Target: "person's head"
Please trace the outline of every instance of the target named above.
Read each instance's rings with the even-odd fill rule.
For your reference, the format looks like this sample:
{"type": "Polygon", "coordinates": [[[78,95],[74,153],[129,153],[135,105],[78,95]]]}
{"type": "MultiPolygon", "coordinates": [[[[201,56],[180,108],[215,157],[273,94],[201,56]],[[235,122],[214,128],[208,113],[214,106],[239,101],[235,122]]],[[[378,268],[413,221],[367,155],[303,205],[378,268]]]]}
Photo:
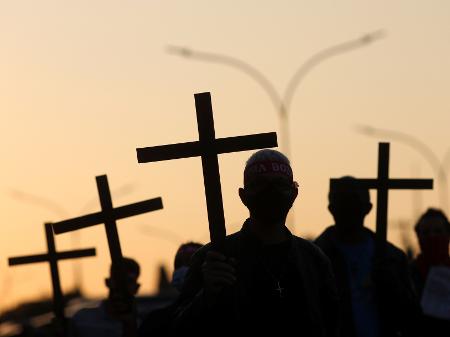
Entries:
{"type": "Polygon", "coordinates": [[[244,172],[244,187],[239,189],[239,195],[243,203],[249,210],[251,218],[267,224],[283,223],[298,194],[298,185],[293,179],[293,172],[288,158],[278,151],[269,149],[266,149],[255,152],[247,161],[244,172]]]}
{"type": "Polygon", "coordinates": [[[199,243],[193,242],[189,242],[181,245],[178,249],[175,256],[174,263],[174,270],[172,278],[172,284],[177,290],[181,290],[184,283],[187,272],[189,268],[191,258],[198,249],[203,246],[199,243]]]}
{"type": "Polygon", "coordinates": [[[330,187],[328,198],[329,202],[328,208],[334,219],[337,227],[344,232],[351,232],[359,229],[364,226],[364,218],[369,213],[372,208],[369,191],[367,188],[362,187],[354,177],[349,176],[345,176],[338,179],[338,182],[330,187]]]}
{"type": "Polygon", "coordinates": [[[124,257],[122,264],[122,268],[117,269],[113,264],[110,268],[110,273],[109,277],[105,279],[105,283],[109,291],[109,296],[111,297],[118,293],[119,287],[117,280],[124,275],[117,274],[120,269],[125,273],[124,277],[126,281],[128,293],[133,296],[136,295],[139,289],[140,285],[138,282],[138,280],[140,273],[140,266],[135,260],[130,258],[124,257]]]}
{"type": "Polygon", "coordinates": [[[450,222],[444,213],[440,209],[429,208],[419,219],[416,224],[415,229],[418,239],[422,254],[426,255],[432,259],[438,260],[444,258],[448,258],[449,254],[450,230],[450,222]]]}

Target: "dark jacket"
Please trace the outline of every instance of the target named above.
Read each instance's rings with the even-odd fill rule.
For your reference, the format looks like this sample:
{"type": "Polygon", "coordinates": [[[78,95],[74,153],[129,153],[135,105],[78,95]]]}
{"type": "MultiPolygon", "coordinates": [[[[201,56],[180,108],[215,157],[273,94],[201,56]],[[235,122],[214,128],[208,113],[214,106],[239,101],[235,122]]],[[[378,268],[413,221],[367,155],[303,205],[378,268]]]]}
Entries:
{"type": "MultiPolygon", "coordinates": [[[[223,335],[227,334],[240,335],[246,332],[255,333],[267,332],[277,326],[277,322],[270,322],[262,320],[253,320],[248,324],[255,305],[248,295],[258,284],[251,274],[257,265],[258,253],[261,244],[250,232],[245,223],[243,228],[238,232],[225,238],[225,254],[229,257],[233,257],[238,261],[237,270],[237,281],[233,287],[225,290],[215,307],[208,308],[204,300],[201,267],[207,251],[211,249],[211,245],[206,245],[193,256],[190,270],[184,288],[178,301],[174,307],[171,324],[171,335],[192,334],[223,335]]],[[[329,261],[323,253],[313,244],[289,233],[290,239],[288,250],[288,260],[299,275],[298,290],[304,295],[302,303],[298,303],[298,318],[284,326],[277,327],[278,334],[295,329],[303,336],[332,337],[338,336],[338,302],[336,286],[329,261]],[[309,333],[302,333],[302,326],[308,329],[309,333]]]]}
{"type": "MultiPolygon", "coordinates": [[[[420,307],[411,281],[406,254],[387,241],[383,246],[383,255],[376,254],[373,263],[372,283],[374,284],[375,298],[380,321],[380,332],[381,337],[402,336],[421,336],[420,329],[420,307]]],[[[336,230],[335,226],[330,226],[314,241],[330,259],[335,276],[341,300],[342,316],[342,335],[346,337],[352,337],[356,336],[354,325],[350,289],[346,264],[345,260],[337,246],[336,230]]],[[[370,229],[365,229],[371,238],[375,241],[375,234],[370,229]]]]}

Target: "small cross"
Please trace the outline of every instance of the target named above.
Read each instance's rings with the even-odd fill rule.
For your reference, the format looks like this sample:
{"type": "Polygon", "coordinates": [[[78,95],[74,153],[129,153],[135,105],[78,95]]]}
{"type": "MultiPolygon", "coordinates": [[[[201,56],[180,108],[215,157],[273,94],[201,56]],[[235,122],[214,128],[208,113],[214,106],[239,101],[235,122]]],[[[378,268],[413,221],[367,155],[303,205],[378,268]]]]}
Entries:
{"type": "Polygon", "coordinates": [[[195,99],[196,111],[199,137],[199,141],[137,149],[137,157],[139,163],[144,163],[201,156],[202,162],[205,193],[211,242],[216,246],[216,249],[221,250],[226,233],[223,204],[218,159],[218,154],[250,150],[273,147],[277,146],[276,132],[269,133],[216,139],[215,134],[213,115],[210,92],[194,94],[195,99]]]}
{"type": "Polygon", "coordinates": [[[279,292],[279,297],[282,298],[284,297],[283,291],[286,290],[280,286],[280,281],[277,281],[277,288],[275,290],[279,292]]]}
{"type": "Polygon", "coordinates": [[[58,261],[61,260],[72,259],[86,257],[95,256],[96,252],[94,248],[68,251],[57,252],[56,249],[51,223],[45,223],[45,230],[47,246],[47,253],[43,254],[17,257],[12,257],[8,259],[9,266],[13,266],[26,264],[46,262],[49,262],[53,292],[53,310],[56,318],[63,327],[63,333],[67,335],[64,311],[64,305],[65,307],[64,299],[61,288],[58,265],[58,261]]]}

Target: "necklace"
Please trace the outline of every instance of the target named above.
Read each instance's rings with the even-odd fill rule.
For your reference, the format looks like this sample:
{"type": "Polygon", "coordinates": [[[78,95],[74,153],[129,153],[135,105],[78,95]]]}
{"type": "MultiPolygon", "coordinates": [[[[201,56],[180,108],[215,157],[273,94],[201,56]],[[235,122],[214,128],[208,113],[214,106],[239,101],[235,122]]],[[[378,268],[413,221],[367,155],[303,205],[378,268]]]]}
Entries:
{"type": "Polygon", "coordinates": [[[277,288],[275,290],[279,292],[279,297],[282,298],[284,297],[283,290],[284,292],[284,288],[281,288],[280,283],[280,281],[277,281],[277,288]]]}
{"type": "Polygon", "coordinates": [[[261,260],[261,263],[264,268],[264,269],[268,275],[269,275],[276,285],[275,291],[278,292],[279,298],[284,298],[285,296],[285,288],[282,287],[280,283],[281,279],[285,272],[286,268],[286,263],[284,263],[280,271],[279,276],[278,278],[274,276],[270,269],[265,262],[261,260]]]}
{"type": "Polygon", "coordinates": [[[273,290],[277,293],[279,298],[283,298],[287,295],[285,294],[286,288],[281,286],[281,282],[286,273],[288,261],[288,255],[290,244],[289,242],[283,242],[283,243],[272,246],[262,250],[259,255],[259,261],[261,265],[265,271],[270,277],[276,286],[273,290]]]}

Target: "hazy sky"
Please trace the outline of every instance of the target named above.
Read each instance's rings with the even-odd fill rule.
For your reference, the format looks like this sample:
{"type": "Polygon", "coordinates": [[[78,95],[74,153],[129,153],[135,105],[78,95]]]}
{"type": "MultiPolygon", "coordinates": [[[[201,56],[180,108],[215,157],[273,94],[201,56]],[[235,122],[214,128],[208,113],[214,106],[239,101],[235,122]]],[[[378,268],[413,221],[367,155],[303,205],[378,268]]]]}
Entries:
{"type": "MultiPolygon", "coordinates": [[[[441,158],[449,147],[450,27],[450,2],[443,0],[422,1],[416,0],[212,1],[92,0],[62,1],[4,1],[0,2],[0,89],[2,177],[0,181],[1,225],[0,248],[0,307],[50,292],[48,266],[42,265],[7,268],[7,257],[41,252],[45,249],[43,223],[97,210],[95,176],[107,173],[112,191],[132,183],[132,191],[113,193],[115,206],[161,195],[165,210],[118,222],[124,254],[138,259],[142,266],[142,293],[154,290],[157,262],[171,265],[178,241],[207,240],[207,220],[199,158],[143,165],[137,165],[135,147],[197,140],[197,133],[193,93],[210,91],[212,95],[217,137],[222,137],[280,130],[277,114],[267,95],[254,80],[238,70],[226,66],[185,59],[166,53],[167,45],[180,45],[241,58],[262,71],[282,93],[294,71],[313,54],[330,46],[382,28],[386,37],[363,48],[337,56],[317,65],[298,87],[290,113],[293,171],[302,188],[295,206],[295,234],[316,235],[333,222],[328,212],[326,196],[329,178],[348,174],[371,178],[376,174],[377,140],[355,132],[355,125],[363,124],[400,131],[417,136],[441,158]],[[19,191],[50,200],[60,207],[59,211],[17,195],[11,191],[19,191]],[[176,233],[171,237],[161,230],[176,233]]],[[[224,205],[229,232],[237,230],[246,216],[246,210],[240,203],[237,192],[242,182],[242,171],[249,152],[220,156],[224,205]]],[[[98,257],[83,261],[85,291],[91,296],[105,293],[103,282],[109,263],[103,227],[82,230],[81,248],[96,246],[98,257]]],[[[433,178],[435,173],[419,153],[401,143],[392,142],[391,176],[433,178]]],[[[390,194],[390,224],[403,220],[413,225],[413,193],[401,191],[390,194]]],[[[430,205],[439,206],[438,190],[420,193],[422,211],[430,205]]],[[[63,262],[61,272],[65,290],[73,286],[72,263],[63,262]]],[[[58,249],[72,248],[68,234],[57,238],[58,249]]],[[[399,232],[393,225],[388,237],[400,245],[399,232]]],[[[366,222],[373,227],[373,213],[366,222]]]]}

